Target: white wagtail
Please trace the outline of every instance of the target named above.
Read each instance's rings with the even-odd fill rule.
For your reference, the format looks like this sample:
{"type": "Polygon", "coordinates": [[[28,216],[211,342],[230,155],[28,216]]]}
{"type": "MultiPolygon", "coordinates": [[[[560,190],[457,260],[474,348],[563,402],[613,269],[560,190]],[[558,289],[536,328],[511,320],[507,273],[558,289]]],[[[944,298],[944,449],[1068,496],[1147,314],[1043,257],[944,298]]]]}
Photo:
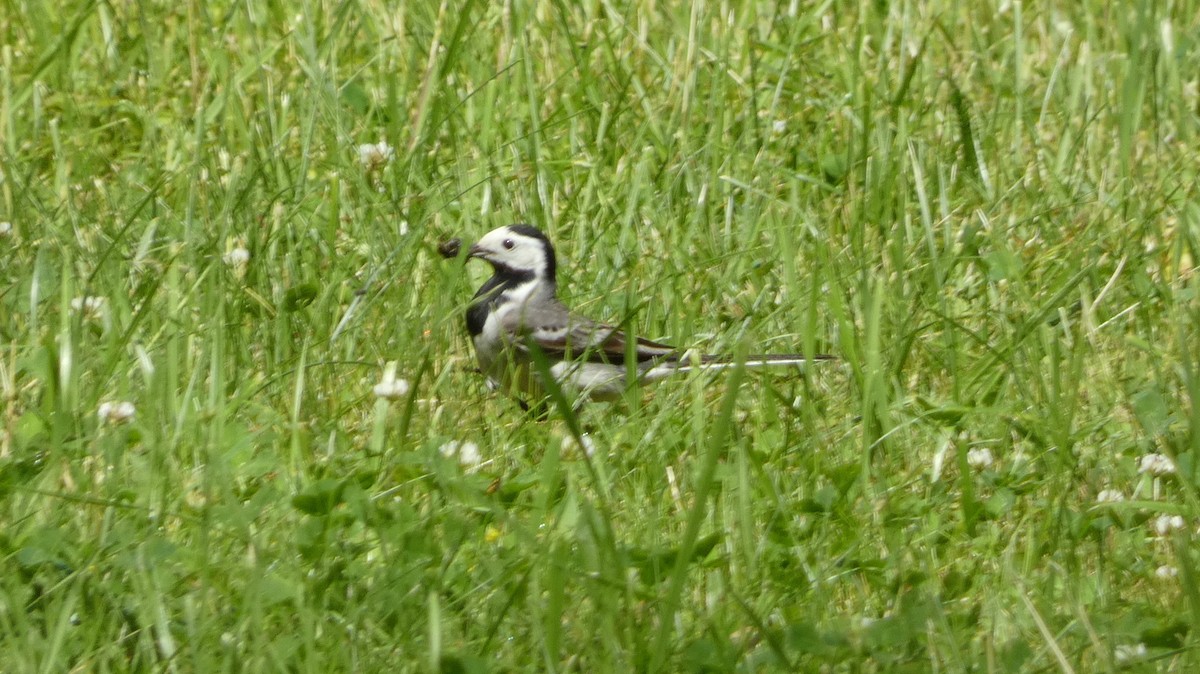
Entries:
{"type": "MultiPolygon", "coordinates": [[[[631,374],[642,384],[694,369],[719,370],[736,366],[736,359],[713,354],[693,356],[674,347],[639,338],[630,346],[626,332],[572,313],[557,297],[556,258],[552,244],[541,231],[530,225],[516,224],[492,230],[469,249],[467,258],[479,258],[491,264],[495,274],[480,287],[466,313],[466,324],[476,349],[478,364],[492,385],[516,397],[522,406],[544,399],[531,352],[535,348],[543,353],[552,375],[566,393],[597,400],[614,400],[627,388],[631,374]]],[[[746,367],[797,365],[813,360],[829,360],[834,357],[826,355],[777,354],[747,356],[743,362],[746,367]]],[[[457,241],[443,244],[443,255],[452,256],[457,253],[457,241]]]]}

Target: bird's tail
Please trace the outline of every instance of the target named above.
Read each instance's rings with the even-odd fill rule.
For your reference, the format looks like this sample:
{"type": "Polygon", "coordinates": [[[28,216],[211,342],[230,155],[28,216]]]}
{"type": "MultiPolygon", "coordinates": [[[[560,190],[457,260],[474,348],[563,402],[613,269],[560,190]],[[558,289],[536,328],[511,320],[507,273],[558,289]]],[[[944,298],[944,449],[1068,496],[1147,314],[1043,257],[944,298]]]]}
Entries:
{"type": "Polygon", "coordinates": [[[711,371],[719,371],[736,367],[740,364],[748,369],[757,369],[770,367],[801,366],[816,362],[838,360],[835,356],[824,354],[816,354],[809,358],[801,354],[757,354],[746,356],[742,361],[730,356],[707,354],[692,358],[684,357],[660,362],[645,370],[641,377],[643,383],[659,380],[674,374],[696,370],[711,371]]]}

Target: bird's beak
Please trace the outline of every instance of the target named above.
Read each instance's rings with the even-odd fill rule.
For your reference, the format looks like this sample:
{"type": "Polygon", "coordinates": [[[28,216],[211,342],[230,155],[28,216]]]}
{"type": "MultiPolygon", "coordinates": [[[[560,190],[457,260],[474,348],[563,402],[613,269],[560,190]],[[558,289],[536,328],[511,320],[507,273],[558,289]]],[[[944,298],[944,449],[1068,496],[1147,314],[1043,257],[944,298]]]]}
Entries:
{"type": "Polygon", "coordinates": [[[486,259],[487,249],[482,247],[477,242],[468,249],[467,259],[476,258],[486,259]]]}

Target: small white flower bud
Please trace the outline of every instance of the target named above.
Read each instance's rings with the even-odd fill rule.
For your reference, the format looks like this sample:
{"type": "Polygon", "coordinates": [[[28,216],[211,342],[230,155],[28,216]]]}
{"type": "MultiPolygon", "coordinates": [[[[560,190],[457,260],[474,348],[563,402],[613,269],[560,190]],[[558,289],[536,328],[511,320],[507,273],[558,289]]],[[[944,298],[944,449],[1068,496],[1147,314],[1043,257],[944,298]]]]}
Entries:
{"type": "Polygon", "coordinates": [[[132,402],[125,401],[119,402],[107,402],[101,403],[97,411],[97,415],[101,422],[112,423],[122,423],[130,420],[136,415],[136,410],[132,402]]]}
{"type": "Polygon", "coordinates": [[[969,449],[967,456],[967,464],[974,469],[979,470],[990,468],[994,463],[994,459],[991,451],[987,446],[969,449]]]}

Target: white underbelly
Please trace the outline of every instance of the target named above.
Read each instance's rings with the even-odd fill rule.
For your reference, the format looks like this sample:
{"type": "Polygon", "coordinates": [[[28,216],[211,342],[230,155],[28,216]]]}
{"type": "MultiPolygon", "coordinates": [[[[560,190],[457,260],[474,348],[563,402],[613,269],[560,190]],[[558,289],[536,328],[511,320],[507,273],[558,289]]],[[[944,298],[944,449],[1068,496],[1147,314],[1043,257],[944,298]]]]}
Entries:
{"type": "MultiPolygon", "coordinates": [[[[474,340],[479,367],[488,378],[491,384],[506,394],[523,399],[531,403],[539,401],[547,395],[535,367],[524,354],[504,347],[504,343],[497,339],[490,339],[486,325],[484,331],[474,340]]],[[[623,367],[600,363],[561,361],[551,365],[549,372],[569,399],[585,397],[595,400],[611,400],[619,397],[624,391],[626,382],[625,371],[623,367]]]]}

